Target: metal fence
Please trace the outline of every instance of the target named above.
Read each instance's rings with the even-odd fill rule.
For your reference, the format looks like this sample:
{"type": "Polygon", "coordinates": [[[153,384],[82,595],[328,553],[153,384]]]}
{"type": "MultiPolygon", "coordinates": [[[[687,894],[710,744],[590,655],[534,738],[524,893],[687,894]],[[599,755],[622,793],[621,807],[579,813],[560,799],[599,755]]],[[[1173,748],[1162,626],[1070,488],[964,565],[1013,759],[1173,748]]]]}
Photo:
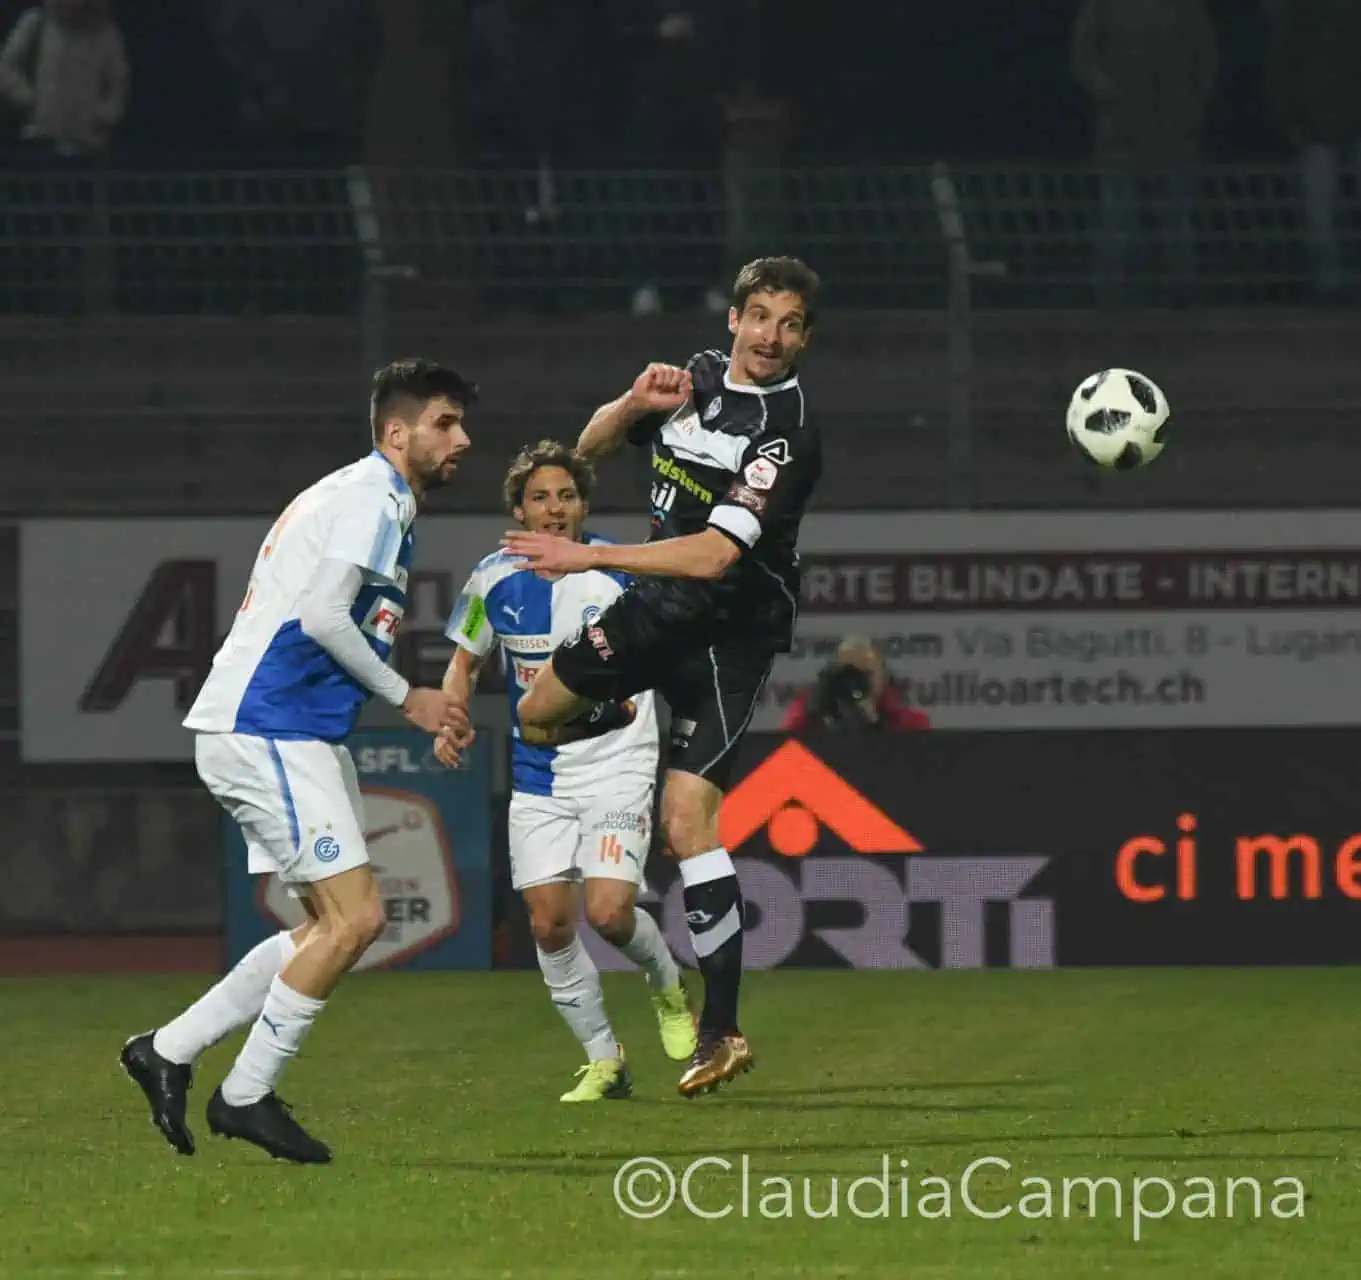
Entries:
{"type": "MultiPolygon", "coordinates": [[[[11,312],[107,310],[137,314],[345,313],[359,307],[377,280],[400,281],[438,299],[452,293],[491,306],[592,309],[614,306],[645,281],[680,299],[699,299],[745,258],[778,246],[818,264],[844,307],[937,307],[949,276],[940,199],[952,187],[973,254],[1005,268],[979,289],[979,301],[989,306],[1084,305],[1128,279],[1131,299],[1225,305],[1303,302],[1312,283],[1304,188],[1295,167],[1222,168],[1136,181],[1084,169],[935,167],[746,172],[540,172],[384,171],[40,174],[0,174],[0,305],[11,312]]],[[[1346,188],[1339,196],[1339,233],[1348,246],[1355,242],[1356,192],[1346,188]]]]}
{"type": "MultiPolygon", "coordinates": [[[[1357,257],[1357,191],[1344,184],[1329,242],[1294,167],[1222,168],[1136,180],[1091,170],[939,166],[696,172],[532,172],[388,171],[0,174],[0,324],[5,426],[36,466],[10,493],[0,481],[0,512],[221,509],[246,498],[267,509],[287,494],[223,479],[286,424],[294,444],[277,472],[281,487],[340,458],[335,449],[371,368],[401,351],[459,346],[498,389],[479,415],[498,456],[528,429],[569,430],[597,391],[672,342],[678,356],[738,263],[772,249],[804,255],[826,278],[831,312],[878,311],[874,324],[835,325],[853,340],[820,337],[820,378],[830,391],[868,469],[828,481],[839,505],[1058,505],[1087,502],[1093,493],[1032,458],[1075,382],[1100,366],[1156,361],[1175,389],[1174,409],[1200,414],[1202,440],[1232,432],[1270,446],[1273,423],[1304,405],[1294,438],[1337,439],[1358,394],[1330,326],[1279,316],[1313,299],[1320,262],[1357,257]],[[642,285],[655,286],[667,316],[685,316],[690,333],[614,329],[642,285]],[[117,432],[136,452],[83,466],[117,432]],[[1226,307],[1254,313],[1247,325],[1197,319],[1226,307]],[[913,479],[904,490],[890,484],[894,450],[913,479]],[[1281,370],[1270,352],[1300,354],[1300,376],[1281,370]],[[1156,307],[1156,327],[1120,318],[1156,307]],[[592,387],[568,385],[579,368],[592,369],[592,387]],[[1091,318],[1094,304],[1132,304],[1091,318]]],[[[1217,494],[1225,502],[1313,501],[1307,471],[1274,496],[1244,455],[1217,494]]],[[[1166,504],[1201,501],[1195,488],[1177,488],[1170,464],[1134,500],[1166,504]]]]}

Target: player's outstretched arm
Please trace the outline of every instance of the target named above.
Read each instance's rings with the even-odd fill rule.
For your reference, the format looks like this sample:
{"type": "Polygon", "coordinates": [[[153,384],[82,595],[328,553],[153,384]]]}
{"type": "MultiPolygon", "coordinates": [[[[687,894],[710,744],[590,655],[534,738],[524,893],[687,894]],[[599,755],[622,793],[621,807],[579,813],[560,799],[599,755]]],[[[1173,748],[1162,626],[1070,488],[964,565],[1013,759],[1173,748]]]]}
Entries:
{"type": "Polygon", "coordinates": [[[638,377],[631,388],[621,396],[597,409],[578,439],[576,453],[584,459],[593,460],[614,454],[623,446],[630,430],[649,416],[673,411],[686,403],[692,393],[690,374],[679,367],[655,363],[649,365],[638,377]]]}
{"type": "Polygon", "coordinates": [[[611,569],[635,575],[714,580],[720,578],[739,558],[742,550],[733,539],[717,528],[710,528],[696,534],[639,545],[582,544],[549,535],[510,531],[502,540],[510,554],[521,557],[525,567],[560,573],[582,572],[591,569],[611,569]]]}

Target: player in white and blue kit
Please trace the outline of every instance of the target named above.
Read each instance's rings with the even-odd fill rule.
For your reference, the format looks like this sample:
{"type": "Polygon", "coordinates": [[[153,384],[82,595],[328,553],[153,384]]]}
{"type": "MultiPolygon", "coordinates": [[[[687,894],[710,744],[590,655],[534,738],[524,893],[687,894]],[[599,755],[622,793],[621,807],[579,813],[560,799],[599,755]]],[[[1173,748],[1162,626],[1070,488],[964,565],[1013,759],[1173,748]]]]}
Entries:
{"type": "Polygon", "coordinates": [[[128,1040],[121,1062],[151,1103],[153,1121],[175,1149],[188,1156],[195,1148],[184,1114],[193,1065],[205,1050],[239,1027],[254,1024],[232,1069],[207,1106],[210,1131],[252,1142],[276,1157],[312,1164],[330,1161],[330,1149],[306,1133],[276,1096],[274,1085],[339,981],[384,929],[385,913],[368,859],[358,777],[345,741],[374,693],[403,710],[411,723],[458,746],[472,739],[464,706],[440,690],[413,688],[387,663],[405,608],[417,508],[426,490],[449,481],[469,441],[462,422],[477,390],[452,370],[415,359],[392,364],[375,375],[371,411],[374,452],[327,476],[297,496],[277,519],[260,548],[237,616],[184,723],[196,734],[195,761],[202,782],[242,829],[251,873],[279,875],[307,910],[307,923],[262,942],[194,1005],[163,1027],[128,1040]]]}
{"type": "MultiPolygon", "coordinates": [[[[516,557],[496,551],[478,563],[459,596],[446,633],[458,645],[443,686],[466,705],[482,664],[498,645],[509,694],[513,736],[509,850],[513,886],[525,899],[542,971],[554,1003],[584,1048],[588,1060],[564,1102],[626,1097],[631,1091],[631,1074],[605,1011],[599,973],[575,930],[580,892],[589,925],[641,967],[648,981],[665,1051],[675,1060],[686,1060],[696,1048],[695,1024],[678,967],[653,917],[635,903],[651,842],[654,796],[659,760],[658,728],[652,692],[641,692],[626,711],[607,703],[594,735],[559,747],[530,746],[518,734],[517,704],[556,646],[596,618],[629,585],[627,576],[610,571],[555,576],[517,568],[516,557]]],[[[544,441],[521,452],[510,468],[503,491],[508,510],[524,528],[578,540],[599,541],[583,532],[593,479],[590,467],[559,442],[544,441]]]]}

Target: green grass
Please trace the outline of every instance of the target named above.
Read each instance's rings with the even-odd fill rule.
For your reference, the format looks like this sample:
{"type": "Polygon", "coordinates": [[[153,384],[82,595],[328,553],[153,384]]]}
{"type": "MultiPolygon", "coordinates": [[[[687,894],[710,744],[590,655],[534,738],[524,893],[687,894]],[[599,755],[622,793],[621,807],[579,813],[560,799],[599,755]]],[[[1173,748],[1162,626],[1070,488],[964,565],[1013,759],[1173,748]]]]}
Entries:
{"type": "Polygon", "coordinates": [[[610,974],[606,993],[637,1078],[632,1101],[571,1107],[558,1103],[578,1057],[536,974],[361,976],[342,986],[280,1087],[303,1121],[337,1150],[332,1166],[300,1169],[208,1136],[201,1114],[239,1039],[209,1055],[190,1100],[199,1155],[178,1159],[149,1125],[141,1097],[115,1066],[122,1038],[163,1020],[196,994],[200,983],[179,978],[0,981],[0,1276],[458,1277],[891,1277],[918,1280],[1084,1280],[1088,1277],[1348,1277],[1361,1275],[1358,1197],[1361,1121],[1356,1092],[1358,976],[1349,971],[1195,971],[933,973],[780,972],[748,975],[743,1012],[759,1066],[719,1096],[683,1101],[673,1091],[679,1069],[661,1056],[640,978],[610,974]],[[732,1161],[731,1176],[708,1166],[692,1183],[700,1209],[736,1206],[725,1220],[700,1220],[679,1206],[651,1222],[626,1218],[611,1192],[618,1167],[644,1154],[665,1160],[676,1172],[705,1155],[732,1161]],[[1144,1220],[1136,1243],[1130,1201],[1134,1178],[1211,1179],[1217,1217],[1144,1220]],[[1042,1178],[1056,1193],[1051,1218],[986,1221],[970,1213],[958,1194],[962,1172],[980,1156],[1010,1161],[975,1182],[982,1208],[1014,1204],[1042,1178]],[[888,1219],[855,1218],[845,1202],[849,1182],[880,1171],[883,1154],[893,1162],[888,1219]],[[1063,1220],[1063,1178],[1116,1178],[1125,1201],[1117,1218],[1110,1188],[1099,1192],[1095,1218],[1079,1190],[1063,1220]],[[1298,1177],[1307,1191],[1303,1219],[1271,1217],[1272,1179],[1298,1177]],[[929,1221],[917,1212],[931,1176],[950,1180],[952,1216],[929,1221]],[[791,1181],[794,1218],[763,1218],[759,1205],[777,1177],[791,1181]],[[802,1180],[809,1180],[814,1210],[827,1207],[833,1176],[841,1182],[838,1216],[814,1221],[802,1211],[802,1180]],[[1228,1218],[1227,1178],[1257,1178],[1266,1196],[1258,1219],[1243,1186],[1228,1218]],[[908,1160],[913,1211],[901,1217],[899,1160],[908,1160]],[[741,1215],[740,1161],[750,1158],[748,1215],[741,1215]]]}

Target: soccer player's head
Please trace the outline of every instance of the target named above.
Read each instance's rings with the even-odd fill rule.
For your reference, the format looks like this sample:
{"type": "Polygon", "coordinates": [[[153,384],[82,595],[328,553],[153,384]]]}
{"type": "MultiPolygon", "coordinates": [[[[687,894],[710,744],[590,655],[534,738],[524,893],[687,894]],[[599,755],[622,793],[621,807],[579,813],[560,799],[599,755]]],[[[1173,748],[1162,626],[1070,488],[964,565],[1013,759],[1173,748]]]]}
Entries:
{"type": "Polygon", "coordinates": [[[521,450],[510,466],[503,485],[503,495],[507,509],[514,519],[528,531],[549,533],[576,541],[581,538],[594,482],[594,473],[589,463],[575,455],[568,446],[554,440],[543,440],[521,450]]]}
{"type": "Polygon", "coordinates": [[[760,384],[777,383],[789,377],[808,341],[821,286],[819,276],[798,259],[789,257],[767,257],[750,262],[739,271],[734,282],[729,313],[729,329],[733,336],[731,359],[733,377],[738,381],[760,384]]]}
{"type": "Polygon", "coordinates": [[[477,387],[451,368],[425,359],[405,359],[392,362],[375,373],[369,407],[374,446],[402,465],[409,479],[422,490],[446,483],[456,470],[458,459],[471,444],[464,425],[466,411],[477,401],[477,387]]]}

